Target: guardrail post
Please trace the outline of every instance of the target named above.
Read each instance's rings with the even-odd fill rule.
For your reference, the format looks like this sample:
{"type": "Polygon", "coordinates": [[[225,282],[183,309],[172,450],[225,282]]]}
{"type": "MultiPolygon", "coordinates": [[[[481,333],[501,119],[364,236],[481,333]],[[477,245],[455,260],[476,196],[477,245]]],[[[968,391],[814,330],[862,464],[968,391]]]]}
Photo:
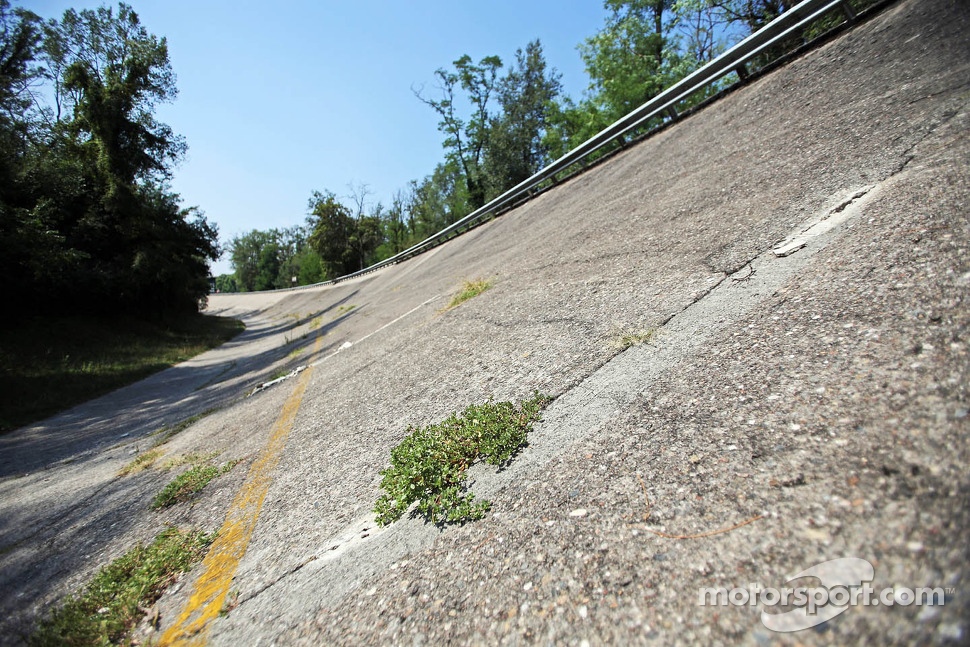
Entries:
{"type": "Polygon", "coordinates": [[[744,81],[749,77],[749,73],[747,67],[745,63],[741,63],[741,64],[737,66],[734,70],[738,76],[740,80],[744,81]]]}
{"type": "Polygon", "coordinates": [[[849,23],[854,22],[857,18],[857,14],[851,6],[848,0],[843,0],[840,5],[840,7],[846,18],[849,23]]]}

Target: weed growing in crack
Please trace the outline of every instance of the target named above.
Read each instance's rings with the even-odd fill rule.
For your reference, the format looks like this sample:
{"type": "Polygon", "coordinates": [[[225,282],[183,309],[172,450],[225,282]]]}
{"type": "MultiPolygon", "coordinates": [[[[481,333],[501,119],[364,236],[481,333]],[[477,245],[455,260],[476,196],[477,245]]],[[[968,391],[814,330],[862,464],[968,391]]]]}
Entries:
{"type": "Polygon", "coordinates": [[[230,471],[240,460],[226,462],[221,468],[211,464],[197,464],[171,481],[154,499],[151,509],[159,509],[171,506],[177,503],[190,500],[194,495],[202,490],[215,478],[230,471]]]}
{"type": "Polygon", "coordinates": [[[331,321],[335,321],[348,314],[358,306],[355,304],[346,304],[338,306],[331,316],[331,321]]]}
{"type": "Polygon", "coordinates": [[[410,433],[391,453],[391,466],[382,471],[381,487],[385,492],[377,500],[374,510],[378,525],[385,526],[400,518],[414,502],[418,513],[433,523],[455,523],[482,518],[490,505],[488,501],[476,499],[466,488],[466,470],[479,459],[491,465],[503,466],[527,443],[526,436],[551,398],[536,392],[533,397],[517,406],[510,402],[488,402],[467,407],[460,415],[453,414],[441,423],[409,429],[410,433]]]}
{"type": "Polygon", "coordinates": [[[239,604],[240,591],[236,589],[230,591],[225,600],[223,606],[219,611],[219,617],[222,618],[227,617],[231,611],[235,609],[239,604]]]}
{"type": "Polygon", "coordinates": [[[71,597],[42,622],[28,639],[27,644],[33,647],[80,645],[133,644],[131,634],[146,608],[151,606],[159,599],[166,588],[202,558],[215,536],[199,531],[179,531],[176,527],[163,531],[150,545],[139,545],[100,570],[83,591],[71,597]]]}
{"type": "Polygon", "coordinates": [[[492,281],[484,278],[480,278],[473,281],[465,280],[459,292],[454,295],[445,310],[451,309],[489,289],[492,285],[492,281]]]}
{"type": "Polygon", "coordinates": [[[643,331],[638,331],[622,332],[612,339],[612,344],[617,350],[622,351],[631,347],[649,343],[656,332],[655,328],[643,331]]]}

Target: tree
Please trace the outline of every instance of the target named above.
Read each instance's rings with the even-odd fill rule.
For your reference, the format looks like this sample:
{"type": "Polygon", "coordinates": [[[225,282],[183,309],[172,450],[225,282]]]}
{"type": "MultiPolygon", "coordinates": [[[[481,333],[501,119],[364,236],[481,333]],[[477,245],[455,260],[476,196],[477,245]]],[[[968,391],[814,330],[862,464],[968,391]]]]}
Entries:
{"type": "Polygon", "coordinates": [[[309,248],[307,230],[299,225],[285,229],[255,230],[234,237],[227,246],[239,291],[254,291],[286,288],[294,285],[293,277],[297,277],[297,285],[304,285],[320,281],[319,272],[310,267],[303,271],[303,263],[313,264],[314,260],[307,260],[312,254],[309,248]]]}
{"type": "Polygon", "coordinates": [[[136,181],[165,180],[171,176],[171,165],[179,161],[185,150],[184,142],[173,134],[169,127],[154,120],[153,112],[157,103],[173,100],[177,94],[174,75],[169,62],[166,41],[148,33],[130,6],[121,4],[116,18],[110,8],[102,7],[77,14],[72,10],[66,11],[60,30],[75,58],[65,69],[62,88],[74,96],[74,116],[70,128],[82,152],[97,170],[105,189],[106,207],[116,217],[124,217],[119,212],[127,206],[132,186],[136,181]]]}
{"type": "Polygon", "coordinates": [[[326,274],[323,262],[319,254],[313,249],[306,245],[294,258],[294,265],[299,285],[312,285],[326,280],[326,274]]]}
{"type": "Polygon", "coordinates": [[[779,16],[797,4],[797,0],[704,0],[710,9],[719,13],[724,21],[731,23],[743,23],[747,28],[748,33],[753,33],[779,16]]]}
{"type": "Polygon", "coordinates": [[[16,306],[30,301],[35,287],[46,279],[53,265],[64,261],[64,238],[51,232],[47,222],[37,213],[31,213],[37,200],[30,187],[27,172],[32,153],[31,136],[33,125],[29,110],[31,106],[31,85],[38,76],[36,61],[41,41],[40,22],[35,15],[20,9],[12,9],[8,0],[0,0],[0,270],[5,282],[5,298],[8,304],[16,306]]]}
{"type": "Polygon", "coordinates": [[[547,116],[561,88],[558,73],[554,70],[547,72],[540,41],[536,40],[516,52],[516,63],[498,85],[498,100],[502,110],[501,115],[493,119],[490,125],[489,145],[485,159],[490,196],[493,197],[518,184],[538,171],[548,159],[548,147],[544,137],[547,126],[547,116]]]}
{"type": "Polygon", "coordinates": [[[620,118],[659,93],[679,77],[675,70],[678,66],[679,56],[671,33],[676,17],[671,11],[675,5],[674,0],[605,0],[604,7],[610,12],[605,27],[579,47],[591,80],[591,91],[608,116],[607,124],[620,118]]]}
{"type": "Polygon", "coordinates": [[[90,259],[83,269],[88,282],[101,293],[103,307],[127,306],[133,312],[156,313],[161,306],[187,311],[190,302],[166,303],[158,298],[161,293],[174,297],[173,280],[190,281],[195,302],[207,293],[207,261],[217,259],[216,231],[197,210],[178,208],[178,197],[166,189],[172,168],[184,155],[184,142],[153,117],[157,103],[173,100],[177,94],[165,39],[149,34],[129,5],[119,4],[117,14],[109,7],[81,11],[68,10],[58,24],[48,24],[49,45],[44,49],[49,57],[59,57],[50,68],[64,73],[55,85],[62,101],[71,107],[72,118],[55,131],[60,155],[76,159],[88,190],[76,194],[73,207],[62,212],[69,217],[60,223],[69,243],[90,259]],[[184,275],[191,267],[192,277],[184,275]]]}
{"type": "Polygon", "coordinates": [[[208,263],[218,258],[222,252],[217,243],[218,231],[197,208],[182,208],[179,204],[179,196],[158,186],[140,187],[138,198],[143,214],[139,230],[135,232],[129,244],[133,250],[124,272],[117,280],[121,297],[137,308],[140,313],[158,317],[171,313],[196,313],[209,292],[208,263]]]}
{"type": "Polygon", "coordinates": [[[486,180],[481,166],[489,141],[491,117],[489,104],[496,87],[498,71],[502,66],[502,60],[496,56],[486,56],[475,65],[467,54],[453,62],[455,72],[440,68],[434,73],[439,82],[440,99],[427,99],[418,90],[414,93],[420,100],[434,109],[440,116],[439,129],[446,137],[443,145],[448,151],[448,158],[458,164],[462,171],[467,190],[469,204],[472,210],[482,207],[486,200],[486,180]],[[471,109],[471,116],[466,119],[461,118],[455,105],[456,86],[460,86],[466,93],[471,109]]]}
{"type": "Polygon", "coordinates": [[[590,98],[585,98],[578,105],[568,97],[551,102],[546,117],[546,127],[543,137],[543,144],[550,159],[555,160],[595,135],[611,123],[609,117],[600,103],[590,98]]]}
{"type": "Polygon", "coordinates": [[[394,196],[390,207],[381,214],[382,236],[384,242],[376,251],[376,260],[384,260],[404,250],[410,245],[411,235],[408,224],[409,194],[402,190],[398,190],[394,196]]]}
{"type": "Polygon", "coordinates": [[[283,229],[255,230],[236,236],[229,242],[228,247],[235,285],[239,291],[253,291],[285,288],[321,282],[327,278],[321,256],[311,247],[310,228],[298,225],[283,229]]]}
{"type": "Polygon", "coordinates": [[[0,179],[4,180],[0,188],[9,187],[16,173],[16,167],[26,153],[29,142],[30,119],[28,111],[32,104],[32,85],[41,74],[35,63],[41,43],[40,22],[36,15],[21,9],[12,9],[8,0],[0,0],[0,145],[4,154],[0,160],[0,179]]]}
{"type": "Polygon", "coordinates": [[[725,37],[729,22],[720,11],[711,7],[708,0],[680,0],[675,7],[678,18],[677,31],[682,38],[684,58],[693,69],[712,60],[725,49],[725,37]]]}
{"type": "Polygon", "coordinates": [[[228,250],[230,257],[230,262],[234,270],[236,282],[240,291],[253,291],[259,289],[259,277],[266,274],[262,265],[268,259],[263,249],[273,244],[274,232],[268,232],[253,230],[245,234],[234,236],[228,244],[228,250]]]}
{"type": "Polygon", "coordinates": [[[239,291],[235,276],[231,274],[223,274],[215,277],[215,288],[217,292],[224,293],[230,293],[239,291]]]}
{"type": "Polygon", "coordinates": [[[10,296],[20,308],[80,310],[148,315],[179,311],[197,311],[208,290],[208,262],[218,257],[216,230],[197,209],[185,209],[166,183],[184,151],[184,142],[153,117],[157,103],[174,99],[177,92],[165,41],[148,33],[129,6],[65,12],[60,21],[44,21],[24,10],[11,10],[7,0],[0,0],[0,185],[0,269],[19,286],[10,296]],[[55,110],[44,102],[47,95],[54,95],[55,110]],[[47,82],[49,92],[37,92],[39,82],[47,82]]]}
{"type": "Polygon", "coordinates": [[[318,254],[325,268],[328,279],[352,272],[355,265],[355,254],[350,241],[353,225],[353,217],[349,209],[337,200],[336,195],[328,191],[324,192],[314,191],[308,203],[309,215],[306,222],[310,229],[309,244],[318,254]]]}
{"type": "Polygon", "coordinates": [[[359,184],[351,187],[351,198],[355,206],[351,219],[348,238],[348,243],[354,258],[353,271],[361,270],[369,265],[377,248],[382,244],[383,240],[382,212],[384,207],[379,203],[375,206],[371,214],[366,214],[367,198],[370,193],[366,184],[359,184]]]}

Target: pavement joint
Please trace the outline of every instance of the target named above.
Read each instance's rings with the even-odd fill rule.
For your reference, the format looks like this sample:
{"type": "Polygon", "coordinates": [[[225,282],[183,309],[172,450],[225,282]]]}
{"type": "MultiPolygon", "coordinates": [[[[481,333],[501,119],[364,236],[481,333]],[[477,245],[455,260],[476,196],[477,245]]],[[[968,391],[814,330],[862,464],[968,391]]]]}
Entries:
{"type": "MultiPolygon", "coordinates": [[[[810,243],[797,254],[777,259],[769,247],[730,274],[725,274],[676,313],[671,314],[658,329],[654,344],[634,346],[620,353],[551,403],[530,435],[528,448],[501,472],[491,472],[476,464],[469,471],[469,479],[477,496],[491,498],[512,482],[525,482],[555,458],[608,424],[623,409],[648,390],[661,375],[677,366],[718,331],[728,327],[776,291],[811,261],[816,253],[834,241],[845,222],[858,215],[877,192],[867,188],[862,198],[851,198],[838,214],[838,219],[812,237],[810,243]],[[746,282],[739,285],[730,279],[746,277],[746,282]]],[[[300,564],[247,598],[248,604],[264,605],[257,613],[270,615],[276,625],[292,627],[319,607],[331,607],[362,581],[410,554],[427,548],[444,530],[420,519],[407,517],[379,530],[369,514],[346,526],[340,533],[321,543],[314,554],[301,560],[300,564]],[[280,581],[287,580],[289,595],[286,606],[269,594],[280,581]],[[293,590],[313,590],[313,595],[292,595],[293,590]],[[378,530],[364,538],[360,528],[378,530]]],[[[246,624],[219,624],[216,637],[221,645],[243,638],[246,624]]],[[[830,206],[792,231],[799,234],[826,220],[834,210],[830,206]]],[[[847,202],[843,197],[834,201],[837,206],[847,202]]],[[[847,193],[850,197],[860,193],[860,188],[847,193]]]]}

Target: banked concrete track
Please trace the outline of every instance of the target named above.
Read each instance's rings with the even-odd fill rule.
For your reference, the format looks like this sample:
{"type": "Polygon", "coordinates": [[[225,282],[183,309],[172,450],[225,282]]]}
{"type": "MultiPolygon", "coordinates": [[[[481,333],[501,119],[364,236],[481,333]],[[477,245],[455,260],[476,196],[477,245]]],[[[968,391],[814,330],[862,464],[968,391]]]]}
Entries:
{"type": "Polygon", "coordinates": [[[35,617],[111,559],[170,524],[208,528],[244,540],[224,549],[237,557],[199,566],[159,602],[159,627],[138,629],[145,640],[223,644],[463,644],[740,643],[744,644],[957,643],[968,640],[968,341],[970,160],[970,9],[957,0],[905,0],[836,40],[790,63],[553,191],[416,259],[344,284],[296,293],[212,297],[210,311],[243,317],[250,330],[236,342],[134,387],[0,439],[0,630],[4,644],[16,644],[35,617]],[[369,518],[383,467],[409,425],[432,423],[473,402],[526,398],[536,389],[557,397],[523,453],[502,473],[476,470],[473,488],[493,501],[493,512],[481,522],[440,529],[410,518],[378,531],[369,518]],[[941,606],[854,607],[816,628],[788,634],[769,631],[755,607],[697,605],[700,587],[783,586],[793,574],[840,556],[871,561],[874,588],[940,586],[950,591],[941,606]],[[215,452],[215,460],[244,459],[192,504],[149,513],[148,504],[173,474],[155,469],[120,478],[117,470],[154,442],[149,432],[200,412],[210,412],[162,446],[167,456],[215,452]],[[494,288],[453,310],[441,312],[462,278],[492,277],[494,288]],[[259,383],[299,364],[311,368],[246,398],[259,383]],[[800,235],[807,245],[783,258],[770,252],[781,242],[800,235]],[[620,351],[620,338],[650,332],[648,343],[620,351]],[[203,583],[224,582],[220,599],[203,583]]]}

